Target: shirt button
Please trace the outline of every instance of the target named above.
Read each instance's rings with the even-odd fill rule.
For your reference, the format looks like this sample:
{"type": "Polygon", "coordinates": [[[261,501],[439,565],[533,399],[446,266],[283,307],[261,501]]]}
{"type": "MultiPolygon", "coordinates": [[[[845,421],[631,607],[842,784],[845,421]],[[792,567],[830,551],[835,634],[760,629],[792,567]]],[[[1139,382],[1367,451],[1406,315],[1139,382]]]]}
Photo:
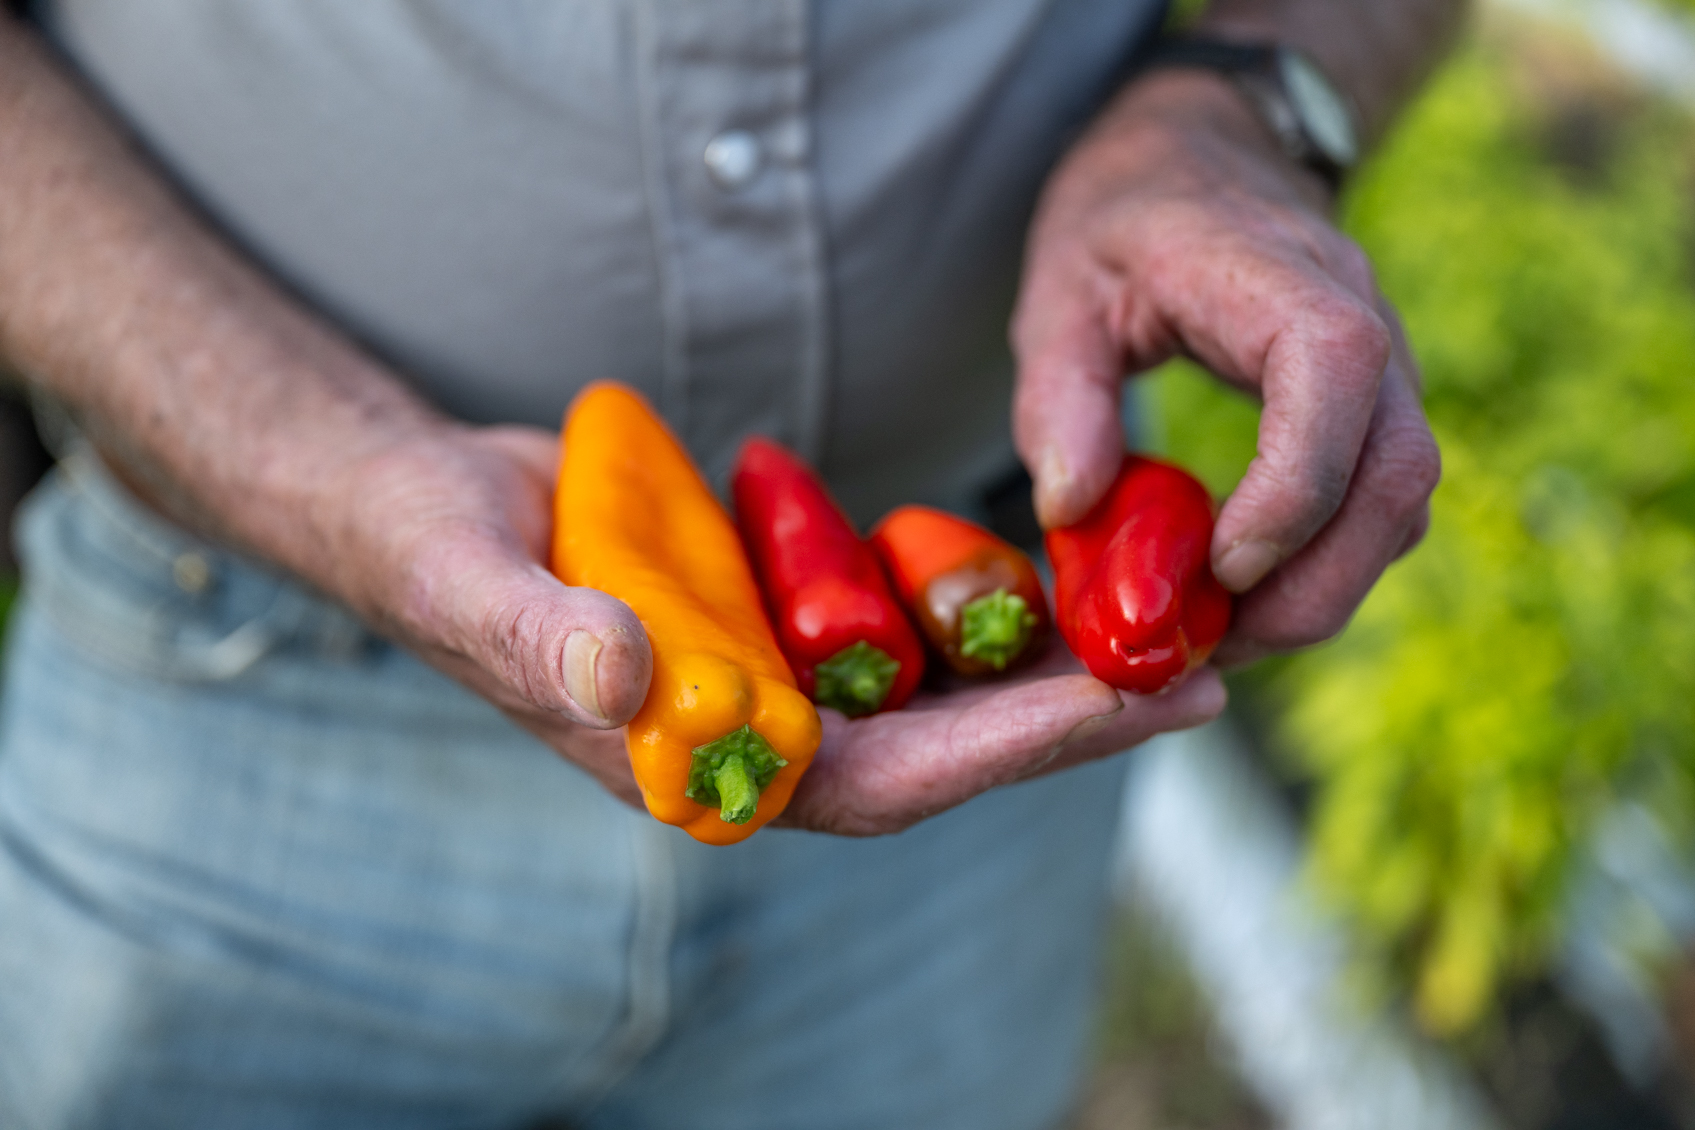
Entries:
{"type": "Polygon", "coordinates": [[[174,581],[181,590],[191,595],[197,595],[206,590],[212,579],[210,563],[201,554],[190,551],[177,556],[172,564],[172,572],[174,581]]]}
{"type": "Polygon", "coordinates": [[[745,186],[758,174],[762,161],[762,148],[758,139],[746,130],[726,130],[711,139],[704,150],[703,159],[711,180],[723,191],[734,191],[745,186]]]}

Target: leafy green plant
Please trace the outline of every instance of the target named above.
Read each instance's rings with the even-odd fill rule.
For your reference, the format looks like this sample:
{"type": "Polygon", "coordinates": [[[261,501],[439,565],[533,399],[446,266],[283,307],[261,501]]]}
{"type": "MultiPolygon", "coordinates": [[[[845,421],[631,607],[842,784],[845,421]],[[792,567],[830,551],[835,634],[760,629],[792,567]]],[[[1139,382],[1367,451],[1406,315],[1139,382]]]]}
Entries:
{"type": "MultiPolygon", "coordinates": [[[[1457,1034],[1485,1016],[1501,977],[1536,966],[1557,933],[1568,858],[1600,807],[1621,790],[1649,797],[1673,826],[1690,825],[1695,784],[1695,233],[1694,127],[1666,107],[1578,88],[1550,98],[1546,73],[1528,82],[1514,51],[1497,36],[1469,46],[1437,80],[1351,194],[1346,223],[1376,261],[1384,289],[1401,309],[1425,370],[1428,408],[1447,468],[1425,545],[1388,573],[1339,642],[1282,664],[1270,682],[1282,709],[1279,735],[1294,764],[1316,782],[1309,867],[1318,887],[1351,925],[1371,981],[1390,992],[1407,991],[1427,1028],[1457,1034]],[[1573,115],[1592,144],[1571,145],[1573,115]]],[[[1154,439],[1220,491],[1231,486],[1252,453],[1253,409],[1184,368],[1153,381],[1154,439]]]]}

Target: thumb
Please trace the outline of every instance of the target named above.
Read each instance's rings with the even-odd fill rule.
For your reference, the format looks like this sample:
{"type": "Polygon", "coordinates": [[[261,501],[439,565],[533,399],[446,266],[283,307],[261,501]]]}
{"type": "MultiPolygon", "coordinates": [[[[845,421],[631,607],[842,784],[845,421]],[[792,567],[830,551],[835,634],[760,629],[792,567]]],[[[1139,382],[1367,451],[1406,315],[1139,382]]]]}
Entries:
{"type": "Polygon", "coordinates": [[[517,701],[562,714],[585,726],[606,730],[626,724],[644,702],[652,673],[652,650],[640,621],[626,604],[598,590],[564,585],[535,562],[497,546],[472,544],[456,547],[452,570],[439,573],[434,600],[426,600],[446,626],[445,646],[497,678],[517,701]]]}
{"type": "Polygon", "coordinates": [[[1020,364],[1012,414],[1016,448],[1033,478],[1035,511],[1045,529],[1067,526],[1083,518],[1106,493],[1120,467],[1125,446],[1118,412],[1124,372],[1122,358],[1093,303],[1070,288],[1033,286],[1025,292],[1014,325],[1014,343],[1020,364]]]}

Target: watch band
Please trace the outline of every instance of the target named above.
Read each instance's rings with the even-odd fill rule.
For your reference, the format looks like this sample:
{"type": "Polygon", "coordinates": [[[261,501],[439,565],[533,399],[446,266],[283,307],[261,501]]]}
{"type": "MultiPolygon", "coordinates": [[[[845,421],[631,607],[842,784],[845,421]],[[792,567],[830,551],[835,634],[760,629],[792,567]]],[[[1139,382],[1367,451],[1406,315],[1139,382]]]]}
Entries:
{"type": "Polygon", "coordinates": [[[1339,190],[1344,176],[1353,163],[1353,124],[1345,103],[1312,62],[1288,46],[1273,43],[1233,41],[1194,35],[1163,39],[1144,60],[1144,68],[1189,68],[1213,71],[1230,79],[1252,104],[1290,158],[1320,175],[1335,190],[1339,190]],[[1290,70],[1302,70],[1309,98],[1316,82],[1331,105],[1331,112],[1345,115],[1345,121],[1331,123],[1327,132],[1333,139],[1340,126],[1342,142],[1320,140],[1296,92],[1290,89],[1290,70]]]}
{"type": "Polygon", "coordinates": [[[1270,69],[1274,63],[1277,45],[1259,42],[1250,43],[1195,36],[1178,36],[1161,39],[1145,63],[1150,67],[1189,67],[1219,71],[1230,75],[1258,69],[1270,69]]]}

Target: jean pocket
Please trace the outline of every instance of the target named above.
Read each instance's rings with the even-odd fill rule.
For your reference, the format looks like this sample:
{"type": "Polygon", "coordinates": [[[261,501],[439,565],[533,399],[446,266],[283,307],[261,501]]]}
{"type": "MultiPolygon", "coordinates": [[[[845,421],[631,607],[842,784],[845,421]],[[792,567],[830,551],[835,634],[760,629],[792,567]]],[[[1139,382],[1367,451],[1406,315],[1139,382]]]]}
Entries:
{"type": "Polygon", "coordinates": [[[236,555],[190,535],[147,511],[114,481],[91,453],[71,455],[25,503],[17,523],[24,593],[81,650],[107,663],[165,680],[201,682],[235,679],[282,646],[308,640],[323,648],[352,651],[370,638],[351,616],[236,555]]]}

